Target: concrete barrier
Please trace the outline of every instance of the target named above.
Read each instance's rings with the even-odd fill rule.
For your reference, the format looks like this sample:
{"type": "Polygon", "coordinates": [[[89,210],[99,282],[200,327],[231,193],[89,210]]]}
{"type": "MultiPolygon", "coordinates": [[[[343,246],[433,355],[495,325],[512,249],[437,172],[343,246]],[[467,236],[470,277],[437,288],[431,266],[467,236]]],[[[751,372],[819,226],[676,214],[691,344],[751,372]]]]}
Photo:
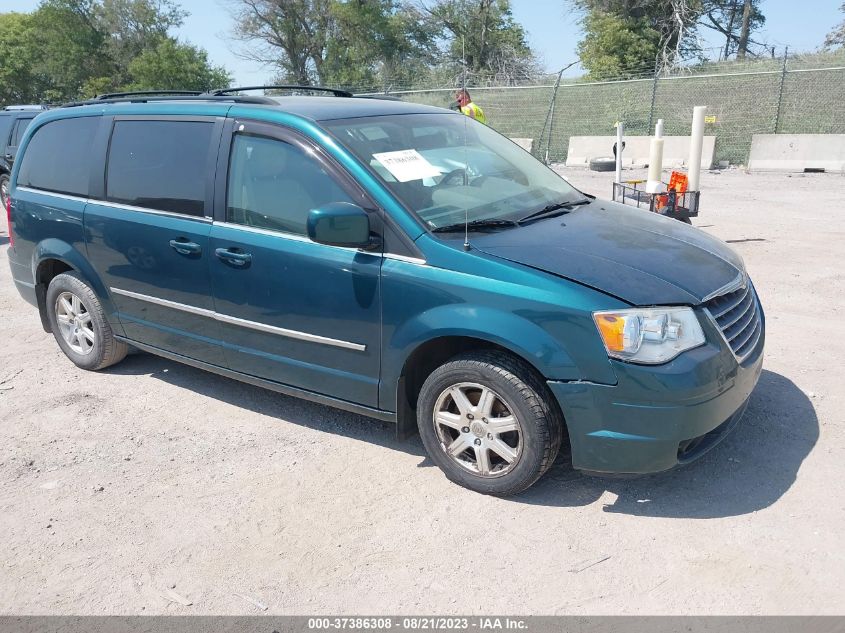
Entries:
{"type": "MultiPolygon", "coordinates": [[[[591,159],[601,157],[613,157],[612,149],[616,136],[572,136],[569,140],[569,146],[566,163],[566,167],[587,167],[591,159]]],[[[691,136],[664,136],[664,149],[663,168],[684,168],[689,157],[691,136]]],[[[625,136],[625,149],[622,155],[624,167],[643,167],[648,164],[649,158],[651,136],[625,136]]],[[[715,136],[704,136],[701,165],[703,169],[710,169],[713,165],[715,145],[715,136]]]]}
{"type": "Polygon", "coordinates": [[[748,171],[802,172],[808,169],[838,172],[845,172],[845,134],[757,134],[752,136],[752,142],[748,165],[748,171]]]}
{"type": "Polygon", "coordinates": [[[512,141],[521,147],[528,152],[531,153],[533,148],[533,138],[527,138],[509,137],[511,141],[512,141]]]}

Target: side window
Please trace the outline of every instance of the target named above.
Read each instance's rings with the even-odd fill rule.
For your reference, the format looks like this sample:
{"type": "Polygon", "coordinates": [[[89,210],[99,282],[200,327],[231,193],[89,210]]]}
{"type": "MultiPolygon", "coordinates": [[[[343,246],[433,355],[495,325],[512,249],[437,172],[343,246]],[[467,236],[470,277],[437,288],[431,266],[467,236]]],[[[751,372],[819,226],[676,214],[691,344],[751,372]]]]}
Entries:
{"type": "Polygon", "coordinates": [[[9,139],[13,120],[11,116],[0,113],[0,150],[5,150],[5,148],[9,139]]]}
{"type": "Polygon", "coordinates": [[[16,122],[9,145],[13,147],[18,147],[25,131],[32,121],[32,118],[19,118],[16,122]]]}
{"type": "Polygon", "coordinates": [[[87,197],[88,192],[90,168],[89,157],[91,146],[101,117],[79,117],[79,118],[55,120],[47,123],[36,130],[25,151],[17,180],[18,185],[55,192],[87,197]]]}
{"type": "Polygon", "coordinates": [[[106,200],[140,207],[197,216],[204,216],[208,160],[213,128],[212,122],[184,121],[119,120],[115,122],[110,144],[106,175],[106,200]]]}
{"type": "Polygon", "coordinates": [[[332,202],[354,202],[317,161],[292,144],[265,137],[239,134],[234,137],[230,157],[227,196],[227,222],[303,235],[307,234],[306,223],[310,210],[332,202]]]}

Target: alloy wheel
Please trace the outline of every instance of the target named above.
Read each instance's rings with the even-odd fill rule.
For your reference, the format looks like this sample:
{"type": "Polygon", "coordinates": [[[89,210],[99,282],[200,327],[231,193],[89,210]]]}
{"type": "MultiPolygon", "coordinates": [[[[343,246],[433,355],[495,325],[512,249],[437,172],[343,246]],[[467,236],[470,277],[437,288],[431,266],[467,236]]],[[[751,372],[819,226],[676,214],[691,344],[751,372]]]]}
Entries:
{"type": "Polygon", "coordinates": [[[433,415],[433,422],[440,446],[452,461],[476,475],[487,478],[500,477],[511,471],[518,462],[522,452],[522,429],[518,418],[503,397],[488,387],[475,383],[458,383],[444,390],[438,398],[433,415]]]}
{"type": "Polygon", "coordinates": [[[84,305],[79,297],[71,292],[63,292],[57,297],[55,306],[56,318],[62,337],[74,352],[85,355],[90,354],[96,345],[96,335],[91,314],[84,305]]]}

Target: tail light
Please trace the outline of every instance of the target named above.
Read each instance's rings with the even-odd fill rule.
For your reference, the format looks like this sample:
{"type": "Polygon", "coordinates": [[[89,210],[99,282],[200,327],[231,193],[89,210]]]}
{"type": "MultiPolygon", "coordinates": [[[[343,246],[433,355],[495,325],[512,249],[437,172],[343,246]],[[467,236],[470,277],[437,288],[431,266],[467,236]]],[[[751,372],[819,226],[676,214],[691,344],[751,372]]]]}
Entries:
{"type": "Polygon", "coordinates": [[[7,229],[9,240],[9,246],[12,247],[14,246],[14,238],[12,228],[11,205],[11,196],[7,196],[6,203],[7,225],[7,229]]]}

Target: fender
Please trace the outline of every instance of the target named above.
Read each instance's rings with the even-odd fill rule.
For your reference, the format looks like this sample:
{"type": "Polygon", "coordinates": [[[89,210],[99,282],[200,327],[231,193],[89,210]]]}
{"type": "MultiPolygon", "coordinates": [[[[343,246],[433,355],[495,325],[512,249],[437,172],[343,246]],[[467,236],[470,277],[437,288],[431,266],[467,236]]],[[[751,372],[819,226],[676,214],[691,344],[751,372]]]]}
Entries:
{"type": "Polygon", "coordinates": [[[533,366],[544,378],[562,380],[580,380],[579,369],[563,345],[535,323],[513,313],[489,307],[468,304],[439,305],[399,325],[384,347],[380,391],[380,408],[395,411],[397,404],[397,386],[407,359],[420,345],[438,338],[454,336],[467,337],[488,341],[512,352],[533,366]],[[471,328],[459,324],[472,324],[471,328]]]}
{"type": "Polygon", "coordinates": [[[46,287],[38,281],[38,268],[44,262],[51,259],[60,261],[79,273],[94,291],[100,301],[109,322],[116,334],[123,335],[123,328],[118,319],[116,309],[107,290],[99,276],[88,261],[86,257],[70,244],[62,240],[54,238],[47,238],[36,244],[32,256],[32,278],[36,283],[36,290],[41,317],[46,331],[50,331],[46,319],[46,287]]]}

